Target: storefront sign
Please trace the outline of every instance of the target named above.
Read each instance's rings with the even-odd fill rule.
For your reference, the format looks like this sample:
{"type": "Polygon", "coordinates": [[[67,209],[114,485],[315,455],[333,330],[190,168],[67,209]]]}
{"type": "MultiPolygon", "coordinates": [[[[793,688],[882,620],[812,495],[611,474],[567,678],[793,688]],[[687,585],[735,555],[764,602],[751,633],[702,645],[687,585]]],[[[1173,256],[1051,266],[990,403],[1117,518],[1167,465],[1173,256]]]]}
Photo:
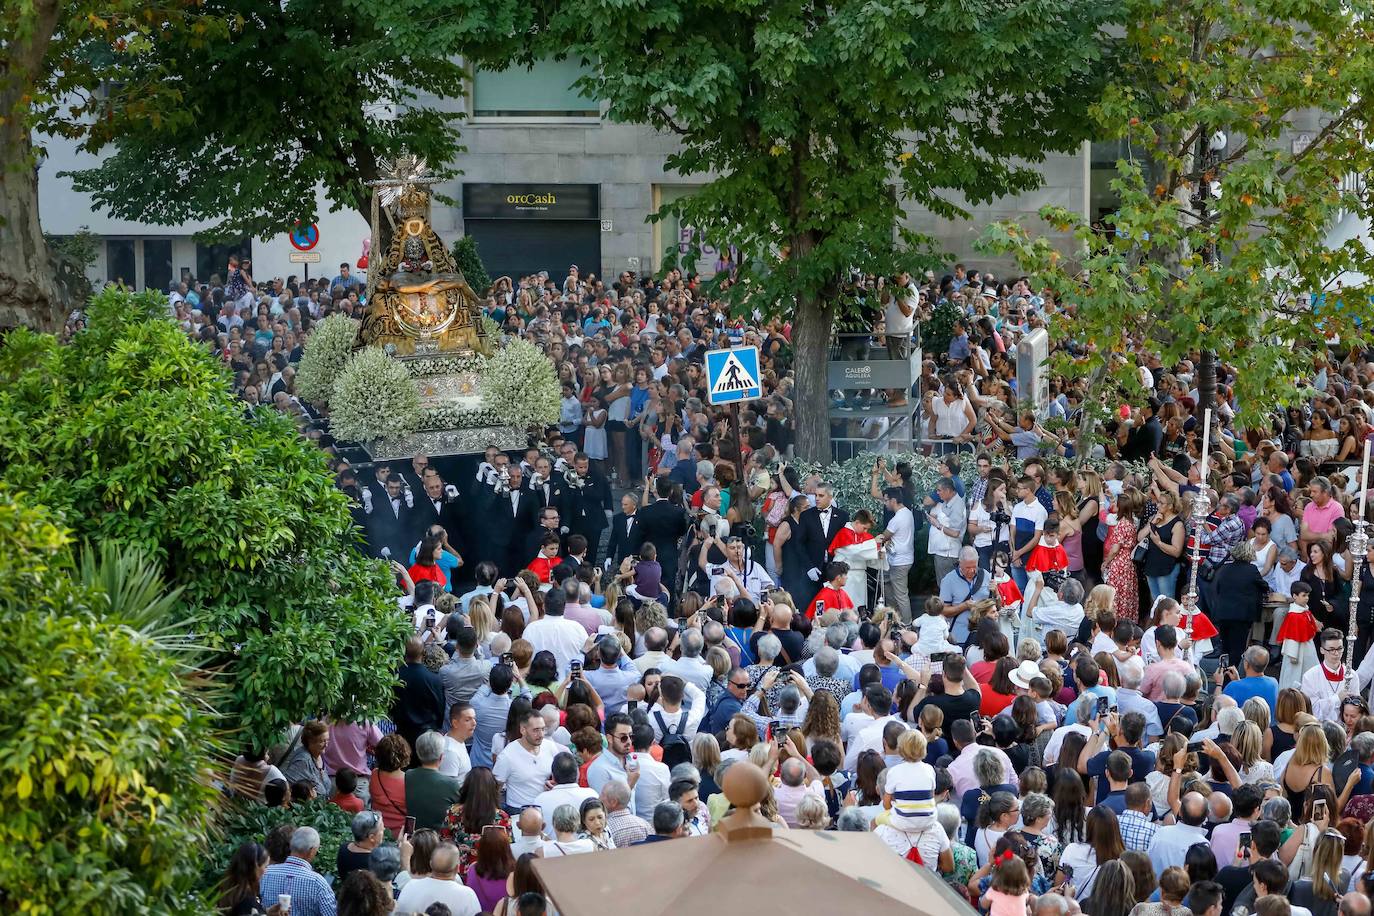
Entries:
{"type": "Polygon", "coordinates": [[[861,361],[831,361],[828,365],[828,389],[835,390],[870,388],[888,389],[900,389],[908,387],[912,382],[912,369],[909,362],[902,360],[865,360],[861,361]]]}
{"type": "Polygon", "coordinates": [[[467,219],[600,219],[599,184],[482,184],[470,183],[463,186],[463,217],[467,219]]]}

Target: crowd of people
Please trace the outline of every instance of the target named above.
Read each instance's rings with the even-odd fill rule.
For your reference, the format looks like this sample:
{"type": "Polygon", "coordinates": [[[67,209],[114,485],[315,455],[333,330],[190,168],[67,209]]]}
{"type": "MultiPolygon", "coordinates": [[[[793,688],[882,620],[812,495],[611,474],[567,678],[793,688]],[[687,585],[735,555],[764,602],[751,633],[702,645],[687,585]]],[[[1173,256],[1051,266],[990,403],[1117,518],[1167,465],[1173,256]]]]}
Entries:
{"type": "MultiPolygon", "coordinates": [[[[288,806],[320,796],[353,813],[353,833],[326,880],[312,864],[320,839],[309,827],[285,828],[240,850],[225,881],[225,911],[251,914],[289,893],[292,913],[551,913],[531,862],[709,833],[730,807],[720,788],[728,768],[746,761],[769,774],[773,788],[759,809],[778,828],[870,832],[980,910],[1002,916],[1366,915],[1374,838],[1374,719],[1363,696],[1373,675],[1374,582],[1348,550],[1360,500],[1359,458],[1374,421],[1374,371],[1361,351],[1333,351],[1313,367],[1308,397],[1263,425],[1239,427],[1228,384],[1242,368],[1219,364],[1207,467],[1202,467],[1198,357],[1168,366],[1144,351],[1134,358],[1143,394],[1122,393],[1102,442],[1080,457],[1066,432],[1087,399],[1082,383],[1053,381],[1047,403],[1018,412],[1014,344],[1039,328],[1072,329],[1072,311],[1022,277],[1007,281],[957,265],[947,276],[854,278],[843,356],[917,352],[933,309],[958,309],[948,347],[925,352],[912,391],[835,392],[835,399],[907,402],[941,476],[927,492],[911,465],[874,456],[867,507],[846,504],[824,477],[795,469],[788,323],[738,318],[690,277],[531,276],[494,282],[484,310],[507,333],[536,341],[559,368],[564,398],[560,421],[518,454],[489,448],[474,472],[444,474],[424,455],[398,466],[333,464],[372,553],[394,564],[399,610],[413,621],[390,717],[382,722],[305,722],[276,749],[246,748],[226,789],[252,803],[288,806]],[[761,347],[764,397],[741,411],[739,443],[706,397],[703,352],[746,342],[761,347]],[[1344,663],[1353,602],[1356,625],[1355,666],[1344,663]],[[1200,493],[1209,500],[1205,526],[1190,521],[1200,493]],[[934,580],[922,580],[917,553],[929,553],[934,580]]],[[[179,321],[229,363],[248,403],[270,402],[330,446],[294,392],[291,368],[313,319],[360,307],[361,285],[344,270],[329,284],[212,285],[172,296],[179,321]]],[[[1057,337],[1069,354],[1088,343],[1057,337]]]]}

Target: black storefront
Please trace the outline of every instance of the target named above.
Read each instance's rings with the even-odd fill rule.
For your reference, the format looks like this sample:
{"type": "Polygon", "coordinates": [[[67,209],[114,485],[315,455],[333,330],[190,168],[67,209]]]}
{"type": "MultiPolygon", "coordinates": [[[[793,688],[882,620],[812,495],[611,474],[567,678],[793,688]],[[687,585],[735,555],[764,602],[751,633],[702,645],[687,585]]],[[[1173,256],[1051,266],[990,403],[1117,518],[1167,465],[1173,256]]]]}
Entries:
{"type": "Polygon", "coordinates": [[[475,239],[483,264],[492,278],[506,275],[517,281],[520,276],[545,270],[560,283],[570,265],[577,264],[583,276],[590,272],[601,277],[600,188],[595,184],[488,184],[466,183],[463,188],[462,211],[465,233],[475,239]]]}

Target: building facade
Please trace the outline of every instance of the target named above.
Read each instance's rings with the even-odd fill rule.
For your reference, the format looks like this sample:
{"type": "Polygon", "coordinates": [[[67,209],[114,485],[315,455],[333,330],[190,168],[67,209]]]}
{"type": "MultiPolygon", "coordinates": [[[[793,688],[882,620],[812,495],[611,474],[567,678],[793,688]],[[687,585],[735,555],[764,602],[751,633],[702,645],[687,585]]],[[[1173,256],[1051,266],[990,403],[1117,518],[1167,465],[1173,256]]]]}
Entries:
{"type": "MultiPolygon", "coordinates": [[[[642,273],[660,270],[671,247],[686,250],[694,232],[671,218],[657,223],[648,218],[663,204],[694,192],[709,176],[683,177],[665,169],[676,139],[643,126],[612,123],[602,118],[602,106],[571,87],[581,72],[574,61],[545,61],[527,69],[475,73],[467,97],[462,153],[455,161],[463,175],[437,189],[458,205],[434,204],[433,225],[446,240],[472,234],[490,275],[514,277],[545,269],[556,276],[575,263],[583,272],[612,277],[625,269],[642,273]]],[[[210,246],[196,243],[192,234],[205,227],[194,222],[172,227],[110,219],[57,173],[94,164],[91,157],[56,139],[47,141],[49,158],[40,171],[41,214],[45,231],[62,237],[87,229],[101,238],[100,255],[90,271],[93,282],[120,280],[135,287],[164,289],[175,280],[223,275],[230,252],[253,258],[255,280],[336,274],[340,262],[357,263],[369,228],[359,214],[349,211],[328,213],[328,203],[320,199],[318,262],[304,263],[287,236],[210,246]]],[[[955,259],[1006,270],[1007,264],[974,252],[973,243],[990,221],[1016,218],[1037,233],[1056,234],[1035,216],[1040,207],[1053,203],[1096,218],[1109,206],[1105,175],[1115,163],[1086,145],[1076,154],[1050,156],[1040,167],[1044,180],[1039,190],[969,208],[969,219],[949,220],[914,206],[908,209],[907,225],[930,236],[955,259]]],[[[703,274],[713,273],[715,254],[707,250],[697,264],[703,274]]],[[[1073,240],[1060,234],[1055,241],[1067,251],[1073,240]]]]}

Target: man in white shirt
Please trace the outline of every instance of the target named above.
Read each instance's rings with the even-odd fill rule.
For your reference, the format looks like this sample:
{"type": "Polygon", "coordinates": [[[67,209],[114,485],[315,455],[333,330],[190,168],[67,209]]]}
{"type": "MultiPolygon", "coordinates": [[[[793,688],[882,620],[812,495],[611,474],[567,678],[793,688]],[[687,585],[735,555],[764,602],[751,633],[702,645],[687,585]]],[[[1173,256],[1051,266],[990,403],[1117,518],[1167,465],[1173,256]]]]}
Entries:
{"type": "Polygon", "coordinates": [[[535,804],[535,800],[544,789],[552,771],[552,763],[560,748],[553,742],[545,740],[546,724],[541,712],[531,710],[520,725],[521,738],[502,749],[493,768],[493,775],[504,791],[505,802],[504,807],[509,813],[517,813],[527,806],[535,804]]]}
{"type": "Polygon", "coordinates": [[[598,797],[595,790],[578,785],[579,766],[575,757],[569,752],[559,752],[552,761],[551,776],[555,785],[539,794],[533,803],[542,811],[545,836],[551,840],[556,838],[552,827],[553,813],[560,805],[570,805],[580,811],[580,806],[585,799],[598,797]]]}
{"type": "Polygon", "coordinates": [[[891,605],[896,608],[904,622],[911,622],[911,613],[908,576],[914,561],[914,537],[915,527],[913,514],[907,505],[905,491],[898,487],[891,487],[884,491],[885,505],[892,516],[883,532],[877,539],[883,543],[887,558],[887,568],[885,572],[886,594],[891,605]]]}
{"type": "Polygon", "coordinates": [[[967,511],[952,482],[948,477],[942,477],[937,485],[937,494],[940,502],[927,513],[930,526],[928,538],[928,550],[934,560],[936,582],[942,582],[945,576],[957,567],[959,555],[967,525],[967,511]]]}
{"type": "Polygon", "coordinates": [[[671,779],[669,766],[654,760],[649,751],[654,741],[655,730],[647,724],[632,726],[631,736],[634,752],[627,766],[637,768],[639,776],[634,786],[634,812],[637,816],[652,821],[654,809],[660,802],[667,801],[671,779]]]}
{"type": "Polygon", "coordinates": [[[454,703],[449,712],[450,725],[448,734],[444,737],[444,752],[440,762],[439,771],[442,775],[454,778],[461,784],[472,768],[466,744],[473,736],[477,723],[476,711],[468,702],[454,703]]]}
{"type": "Polygon", "coordinates": [[[1187,851],[1192,845],[1209,842],[1204,825],[1207,809],[1206,800],[1200,793],[1190,792],[1184,796],[1181,804],[1178,823],[1161,828],[1155,835],[1148,849],[1150,860],[1156,874],[1161,874],[1167,867],[1184,865],[1187,851]]]}
{"type": "Polygon", "coordinates": [[[717,584],[723,580],[728,579],[733,582],[737,590],[744,591],[755,604],[761,602],[764,591],[772,588],[774,584],[763,565],[746,556],[746,549],[742,539],[732,537],[722,544],[719,538],[714,539],[726,555],[728,561],[723,564],[703,564],[709,578],[709,586],[712,594],[718,593],[717,584]]]}
{"type": "Polygon", "coordinates": [[[705,693],[675,674],[665,672],[659,683],[659,701],[651,707],[648,714],[655,741],[661,742],[666,732],[689,739],[696,734],[705,711],[705,693]]]}
{"type": "Polygon", "coordinates": [[[660,627],[652,627],[644,633],[643,639],[646,651],[632,662],[641,674],[651,668],[661,669],[671,661],[671,656],[664,651],[669,643],[669,638],[666,630],[660,627]]]}
{"type": "Polygon", "coordinates": [[[574,658],[582,659],[589,636],[581,624],[564,617],[566,597],[562,589],[554,588],[545,593],[545,616],[530,623],[524,630],[523,638],[530,642],[535,653],[546,650],[553,654],[557,662],[560,677],[568,673],[570,661],[574,658]]]}
{"type": "Polygon", "coordinates": [[[675,675],[702,692],[704,706],[704,694],[714,676],[711,666],[703,661],[701,656],[705,646],[705,641],[701,631],[696,628],[689,628],[679,633],[679,640],[681,655],[679,659],[664,663],[661,670],[664,675],[675,675]]]}
{"type": "MultiPolygon", "coordinates": [[[[919,298],[919,293],[909,274],[904,273],[897,275],[885,306],[884,319],[884,334],[889,360],[906,360],[910,357],[912,337],[919,298]]],[[[907,392],[903,390],[893,390],[888,393],[888,406],[905,406],[907,402],[907,392]]]]}
{"type": "Polygon", "coordinates": [[[456,877],[460,862],[460,855],[457,847],[449,843],[443,843],[430,855],[430,874],[422,878],[413,878],[405,885],[396,901],[396,911],[401,912],[425,912],[433,903],[443,903],[454,916],[477,916],[482,908],[475,892],[458,881],[456,877]]]}

